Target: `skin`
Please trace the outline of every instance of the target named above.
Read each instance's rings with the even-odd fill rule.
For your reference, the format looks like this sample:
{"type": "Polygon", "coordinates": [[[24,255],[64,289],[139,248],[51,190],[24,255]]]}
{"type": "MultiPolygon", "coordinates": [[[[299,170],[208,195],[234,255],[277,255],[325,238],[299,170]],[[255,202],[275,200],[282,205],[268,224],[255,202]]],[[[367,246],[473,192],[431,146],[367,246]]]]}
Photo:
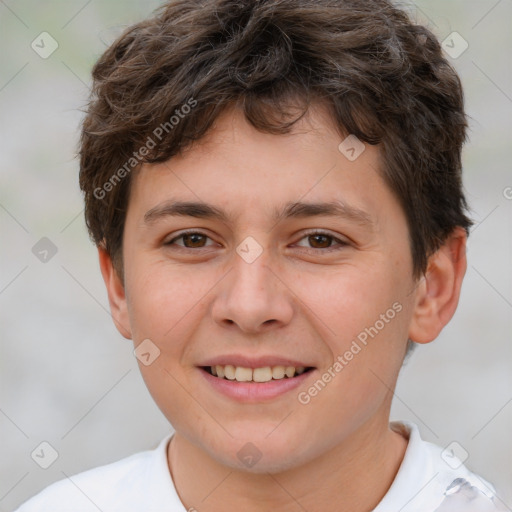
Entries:
{"type": "Polygon", "coordinates": [[[168,162],[143,166],[134,176],[123,238],[124,286],[106,252],[99,247],[100,266],[107,288],[112,314],[118,330],[136,346],[148,337],[161,351],[154,363],[139,368],[151,394],[176,431],[168,449],[169,469],[184,507],[205,511],[281,511],[308,510],[339,511],[340,502],[351,512],[372,510],[387,492],[399,468],[408,441],[388,427],[391,397],[402,362],[408,337],[420,344],[433,341],[455,312],[466,267],[464,230],[458,227],[439,250],[429,258],[428,272],[418,281],[413,279],[406,218],[397,200],[379,175],[380,147],[367,145],[357,160],[350,162],[337,148],[346,135],[337,131],[325,110],[317,105],[285,136],[257,132],[236,109],[226,110],[205,138],[168,162]],[[205,380],[197,366],[209,358],[230,353],[292,357],[315,368],[300,388],[269,401],[241,403],[217,393],[205,380]],[[374,222],[373,230],[347,218],[324,216],[274,220],[271,213],[287,201],[310,202],[341,200],[365,211],[374,222]],[[403,307],[308,404],[299,403],[297,393],[308,389],[349,347],[358,334],[374,324],[397,301],[403,307]],[[226,211],[228,222],[190,217],[164,217],[147,226],[144,214],[169,198],[210,203],[226,211]],[[248,264],[235,250],[250,235],[264,251],[254,262],[248,264]],[[244,467],[236,453],[249,441],[263,454],[252,468],[244,467]],[[195,240],[178,238],[181,230],[193,228],[206,235],[195,240]],[[322,230],[334,238],[311,237],[308,230],[322,230]]]}

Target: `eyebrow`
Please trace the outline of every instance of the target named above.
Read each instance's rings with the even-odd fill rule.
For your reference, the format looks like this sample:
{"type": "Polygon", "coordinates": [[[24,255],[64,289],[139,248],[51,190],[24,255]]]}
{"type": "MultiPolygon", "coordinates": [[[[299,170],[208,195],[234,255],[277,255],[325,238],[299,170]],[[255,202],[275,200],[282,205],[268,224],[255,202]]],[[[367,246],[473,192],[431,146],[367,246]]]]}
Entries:
{"type": "MultiPolygon", "coordinates": [[[[291,218],[303,218],[319,216],[332,216],[344,218],[372,230],[375,228],[375,223],[368,213],[341,200],[336,201],[308,203],[302,202],[287,202],[283,208],[274,210],[273,220],[277,222],[291,218]]],[[[222,209],[204,202],[180,201],[168,200],[156,206],[145,213],[144,218],[144,224],[152,224],[166,217],[181,216],[217,220],[229,224],[230,220],[228,215],[222,209]]]]}

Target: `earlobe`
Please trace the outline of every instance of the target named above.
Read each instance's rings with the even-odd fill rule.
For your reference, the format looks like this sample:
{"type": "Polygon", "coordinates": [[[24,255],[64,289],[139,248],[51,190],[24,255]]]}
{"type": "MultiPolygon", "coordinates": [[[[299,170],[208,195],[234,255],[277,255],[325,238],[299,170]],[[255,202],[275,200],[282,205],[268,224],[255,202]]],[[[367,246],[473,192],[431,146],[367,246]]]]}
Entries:
{"type": "Polygon", "coordinates": [[[107,290],[111,313],[112,318],[116,327],[122,336],[128,339],[132,339],[124,286],[116,271],[113,266],[111,257],[103,247],[99,246],[98,251],[100,268],[107,290]]]}
{"type": "Polygon", "coordinates": [[[467,235],[463,228],[457,227],[443,244],[429,259],[427,271],[415,291],[415,302],[409,330],[409,338],[418,343],[428,343],[436,339],[440,332],[453,316],[458,304],[463,278],[465,274],[467,265],[466,256],[466,243],[467,235]]]}

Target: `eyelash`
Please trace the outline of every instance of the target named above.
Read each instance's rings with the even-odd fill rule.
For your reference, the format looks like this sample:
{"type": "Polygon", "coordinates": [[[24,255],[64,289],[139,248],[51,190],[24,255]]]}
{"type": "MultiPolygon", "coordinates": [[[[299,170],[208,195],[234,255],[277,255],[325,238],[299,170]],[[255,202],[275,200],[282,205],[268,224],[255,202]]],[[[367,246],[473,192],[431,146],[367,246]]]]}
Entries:
{"type": "MultiPolygon", "coordinates": [[[[318,251],[324,252],[329,252],[338,251],[350,244],[342,240],[327,232],[321,231],[315,230],[317,231],[306,232],[303,236],[299,241],[310,236],[318,235],[327,237],[338,243],[338,247],[318,248],[304,248],[309,252],[313,252],[318,253],[318,251]]],[[[196,234],[209,238],[211,238],[206,234],[196,230],[191,230],[182,232],[177,236],[167,242],[164,243],[165,246],[170,246],[175,245],[174,242],[182,238],[187,235],[196,234]]],[[[176,246],[180,249],[177,250],[192,251],[197,251],[202,249],[206,249],[206,247],[194,248],[189,248],[182,246],[176,246]]]]}

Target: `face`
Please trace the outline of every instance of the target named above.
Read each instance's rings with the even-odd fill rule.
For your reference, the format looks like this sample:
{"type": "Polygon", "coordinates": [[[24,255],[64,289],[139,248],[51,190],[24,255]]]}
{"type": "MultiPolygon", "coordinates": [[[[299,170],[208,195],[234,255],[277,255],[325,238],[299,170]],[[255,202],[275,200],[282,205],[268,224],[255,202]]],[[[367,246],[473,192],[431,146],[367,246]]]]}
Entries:
{"type": "Polygon", "coordinates": [[[336,131],[323,110],[315,108],[286,135],[263,134],[252,128],[236,110],[226,111],[203,141],[168,162],[144,166],[134,177],[126,220],[123,245],[127,323],[136,347],[144,341],[145,364],[139,366],[151,395],[177,432],[222,464],[240,468],[248,456],[262,457],[250,471],[265,471],[291,468],[323,454],[370,425],[387,425],[390,395],[403,359],[414,302],[412,268],[406,219],[395,197],[379,176],[379,147],[367,145],[354,161],[350,149],[345,155],[338,147],[345,137],[336,131]]]}

